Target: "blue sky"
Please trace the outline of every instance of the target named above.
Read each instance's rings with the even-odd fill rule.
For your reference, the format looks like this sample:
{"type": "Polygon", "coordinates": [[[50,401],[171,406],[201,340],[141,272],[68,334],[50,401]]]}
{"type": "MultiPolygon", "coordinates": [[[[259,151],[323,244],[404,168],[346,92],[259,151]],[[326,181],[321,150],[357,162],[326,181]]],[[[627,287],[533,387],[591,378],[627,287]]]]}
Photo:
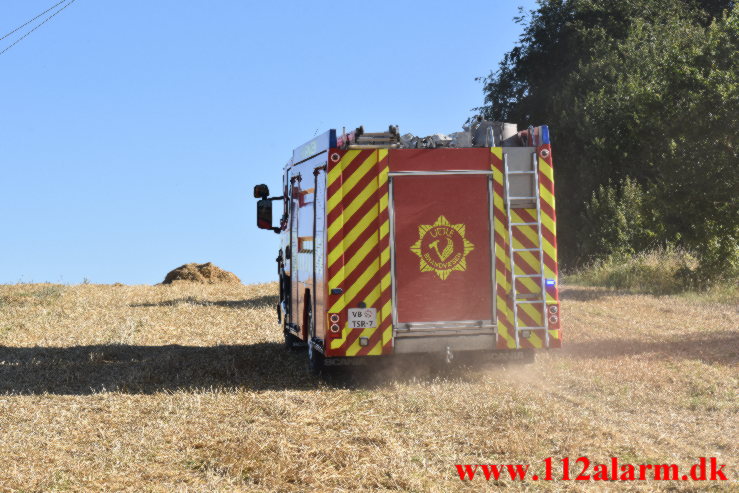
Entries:
{"type": "MultiPolygon", "coordinates": [[[[446,2],[366,2],[115,1],[79,0],[0,57],[0,283],[31,282],[158,283],[170,269],[188,262],[212,262],[237,274],[245,283],[274,280],[277,235],[256,229],[252,185],[263,182],[277,191],[282,167],[294,147],[330,128],[363,126],[369,131],[383,131],[390,123],[417,134],[456,131],[482,100],[481,84],[473,79],[488,74],[517,40],[522,28],[512,21],[518,6],[533,9],[535,0],[446,2]]],[[[0,37],[51,6],[54,0],[5,0],[0,3],[0,37]]],[[[0,42],[1,51],[28,28],[0,42]]]]}

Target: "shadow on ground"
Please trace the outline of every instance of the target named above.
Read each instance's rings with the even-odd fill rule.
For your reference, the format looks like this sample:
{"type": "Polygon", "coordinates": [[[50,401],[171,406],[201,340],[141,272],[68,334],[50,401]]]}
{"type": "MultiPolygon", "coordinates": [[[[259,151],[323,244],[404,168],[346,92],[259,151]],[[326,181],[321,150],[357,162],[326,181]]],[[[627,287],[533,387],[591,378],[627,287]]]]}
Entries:
{"type": "Polygon", "coordinates": [[[369,366],[330,368],[319,378],[308,372],[306,350],[286,350],[282,344],[270,342],[248,345],[226,345],[206,347],[172,345],[162,346],[100,345],[49,348],[39,347],[0,347],[0,394],[55,394],[82,395],[100,392],[114,392],[149,394],[164,391],[210,389],[241,389],[253,391],[286,390],[310,390],[325,386],[341,388],[369,388],[395,381],[431,380],[442,375],[447,378],[464,378],[465,369],[456,367],[451,369],[444,366],[440,355],[429,363],[428,356],[420,361],[414,358],[393,361],[372,359],[369,366]]]}
{"type": "Polygon", "coordinates": [[[644,354],[653,354],[655,358],[663,359],[668,358],[694,359],[709,363],[732,365],[739,363],[739,331],[724,330],[712,332],[707,334],[697,333],[687,333],[681,337],[658,341],[647,341],[625,337],[595,340],[582,342],[564,343],[563,354],[580,359],[603,359],[644,354]]]}
{"type": "MultiPolygon", "coordinates": [[[[313,390],[323,386],[339,388],[375,388],[395,383],[432,381],[440,377],[448,381],[476,381],[480,375],[478,370],[505,367],[483,353],[464,355],[458,354],[452,367],[445,365],[440,354],[379,360],[374,358],[367,360],[369,365],[334,369],[319,379],[307,371],[305,351],[289,351],[275,341],[254,344],[204,347],[174,345],[162,346],[101,345],[54,348],[32,347],[0,347],[0,394],[57,394],[80,395],[109,391],[148,394],[165,391],[209,389],[240,389],[252,391],[287,390],[313,390]]],[[[661,359],[670,358],[694,359],[718,364],[736,364],[739,357],[739,332],[723,331],[707,335],[689,334],[679,340],[647,342],[625,338],[570,343],[562,350],[553,350],[552,356],[587,360],[644,354],[649,354],[661,359]]]]}
{"type": "Polygon", "coordinates": [[[135,308],[141,308],[175,306],[186,304],[201,306],[215,306],[239,309],[250,308],[262,308],[266,306],[276,306],[278,302],[278,296],[274,295],[264,295],[253,298],[241,300],[221,300],[215,301],[198,299],[194,297],[181,298],[154,303],[146,303],[130,304],[129,306],[135,308]]]}

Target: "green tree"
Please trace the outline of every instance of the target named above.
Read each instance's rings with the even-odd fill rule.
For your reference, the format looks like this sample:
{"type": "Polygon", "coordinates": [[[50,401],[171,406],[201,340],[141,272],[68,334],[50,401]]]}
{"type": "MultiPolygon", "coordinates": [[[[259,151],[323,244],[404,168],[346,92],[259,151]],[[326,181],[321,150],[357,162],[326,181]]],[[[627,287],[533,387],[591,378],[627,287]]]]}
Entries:
{"type": "Polygon", "coordinates": [[[541,0],[537,10],[519,19],[525,25],[519,44],[505,56],[497,71],[484,79],[485,104],[480,110],[488,119],[549,124],[554,141],[560,253],[563,262],[570,265],[609,254],[672,244],[695,250],[706,273],[736,272],[739,223],[736,192],[739,187],[739,161],[735,148],[739,109],[739,23],[734,1],[598,0],[541,0]],[[639,217],[608,220],[602,215],[609,209],[624,210],[618,201],[627,188],[649,198],[629,207],[629,214],[639,217]],[[599,226],[592,223],[599,214],[603,222],[599,226]],[[634,227],[643,228],[643,234],[635,235],[634,227]]]}

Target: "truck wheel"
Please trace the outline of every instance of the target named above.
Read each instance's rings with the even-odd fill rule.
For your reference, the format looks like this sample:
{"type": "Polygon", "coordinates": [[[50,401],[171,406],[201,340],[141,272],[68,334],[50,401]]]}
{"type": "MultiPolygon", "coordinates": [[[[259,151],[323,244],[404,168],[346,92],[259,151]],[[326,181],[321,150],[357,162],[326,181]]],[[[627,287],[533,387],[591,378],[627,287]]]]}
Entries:
{"type": "Polygon", "coordinates": [[[284,332],[284,344],[286,349],[291,350],[297,349],[303,345],[303,341],[302,341],[291,332],[285,328],[283,332],[284,332]]]}
{"type": "Polygon", "coordinates": [[[308,346],[308,365],[309,369],[313,374],[318,375],[322,374],[324,367],[325,360],[324,355],[317,351],[309,341],[308,346]]]}

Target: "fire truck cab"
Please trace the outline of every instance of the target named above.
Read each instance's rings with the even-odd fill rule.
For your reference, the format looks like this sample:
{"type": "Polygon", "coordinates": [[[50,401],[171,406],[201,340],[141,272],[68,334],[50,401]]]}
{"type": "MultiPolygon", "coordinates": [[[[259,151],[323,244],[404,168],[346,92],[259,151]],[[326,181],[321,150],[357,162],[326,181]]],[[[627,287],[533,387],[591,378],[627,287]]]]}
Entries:
{"type": "Polygon", "coordinates": [[[527,356],[536,348],[560,348],[562,339],[559,301],[553,167],[547,126],[519,130],[512,124],[479,120],[455,134],[418,137],[411,134],[400,135],[396,126],[382,133],[365,133],[362,127],[349,133],[330,130],[296,148],[283,171],[281,195],[271,197],[267,185],[254,186],[258,227],[280,234],[281,243],[277,259],[280,295],[277,310],[287,347],[307,345],[310,365],[316,371],[326,364],[350,364],[369,357],[415,353],[444,353],[448,359],[456,351],[510,352],[527,356]],[[273,221],[273,203],[282,203],[277,219],[273,221]]]}

